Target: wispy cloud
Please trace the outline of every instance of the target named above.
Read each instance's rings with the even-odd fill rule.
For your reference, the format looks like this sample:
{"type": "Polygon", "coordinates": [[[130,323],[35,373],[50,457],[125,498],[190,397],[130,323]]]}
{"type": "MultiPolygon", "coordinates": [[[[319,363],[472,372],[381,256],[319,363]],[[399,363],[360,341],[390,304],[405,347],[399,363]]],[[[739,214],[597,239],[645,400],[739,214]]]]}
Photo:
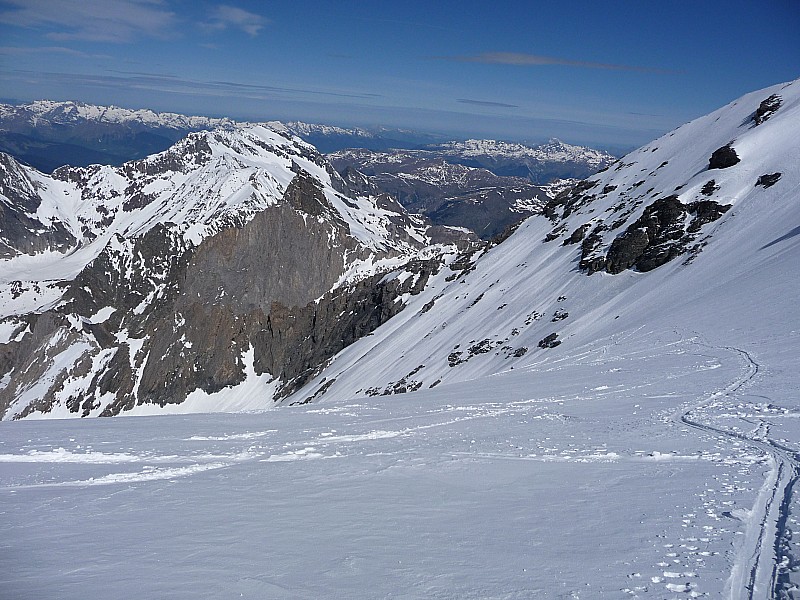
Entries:
{"type": "Polygon", "coordinates": [[[153,74],[108,70],[115,75],[98,75],[67,73],[41,72],[18,70],[7,73],[7,77],[22,77],[26,79],[52,83],[67,83],[71,85],[120,90],[129,90],[133,89],[174,94],[214,97],[237,97],[263,100],[267,99],[301,97],[309,98],[320,97],[330,97],[367,100],[379,97],[377,94],[294,87],[286,87],[223,81],[208,81],[189,79],[167,74],[153,74]]]}
{"type": "Polygon", "coordinates": [[[433,58],[441,60],[502,65],[527,66],[557,65],[583,68],[661,73],[669,73],[673,71],[647,67],[572,60],[562,58],[522,53],[498,52],[491,52],[476,55],[462,56],[441,56],[433,58]]]}
{"type": "Polygon", "coordinates": [[[519,106],[517,105],[491,101],[485,101],[469,99],[457,99],[457,102],[467,104],[490,107],[515,108],[519,108],[519,106]]]}
{"type": "Polygon", "coordinates": [[[161,0],[60,0],[57,4],[50,0],[7,0],[3,3],[7,9],[0,11],[0,23],[28,29],[43,29],[49,39],[61,41],[76,40],[114,42],[128,42],[140,36],[169,37],[176,20],[175,14],[165,8],[161,0]]]}
{"type": "Polygon", "coordinates": [[[262,16],[237,7],[226,5],[220,5],[215,7],[210,16],[210,20],[202,24],[203,27],[210,30],[225,30],[230,28],[239,29],[251,36],[255,37],[270,21],[262,16]]]}
{"type": "Polygon", "coordinates": [[[110,55],[92,54],[65,47],[58,46],[24,47],[0,46],[0,55],[26,55],[45,54],[43,55],[61,54],[83,58],[100,59],[110,59],[110,55]]]}

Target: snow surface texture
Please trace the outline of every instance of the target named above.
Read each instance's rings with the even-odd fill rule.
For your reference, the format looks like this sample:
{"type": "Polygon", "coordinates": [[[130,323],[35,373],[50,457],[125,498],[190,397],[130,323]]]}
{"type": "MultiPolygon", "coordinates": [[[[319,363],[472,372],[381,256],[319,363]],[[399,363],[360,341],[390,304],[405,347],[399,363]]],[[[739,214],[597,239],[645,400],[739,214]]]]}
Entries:
{"type": "Polygon", "coordinates": [[[0,588],[8,598],[126,598],[134,588],[139,597],[204,598],[436,597],[449,598],[597,598],[748,597],[734,592],[731,571],[746,573],[762,548],[756,535],[769,517],[765,508],[778,468],[766,445],[691,426],[680,419],[685,414],[718,428],[764,423],[792,432],[797,415],[736,391],[725,392],[733,382],[750,382],[751,364],[737,352],[673,334],[658,339],[644,330],[582,348],[546,365],[400,397],[330,402],[259,414],[146,417],[131,419],[3,423],[0,447],[3,551],[0,588]]]}
{"type": "Polygon", "coordinates": [[[535,216],[456,279],[445,268],[398,316],[338,354],[326,370],[286,403],[316,402],[258,414],[194,415],[107,420],[0,423],[1,590],[12,597],[124,598],[132,587],[143,597],[206,598],[432,597],[447,598],[791,598],[796,593],[798,544],[790,536],[800,514],[795,493],[800,447],[798,272],[800,268],[800,170],[800,81],[755,92],[654,142],[593,179],[599,189],[617,186],[565,217],[568,226],[558,240],[543,242],[554,224],[535,216]],[[573,230],[629,196],[633,223],[652,199],[678,193],[682,202],[694,201],[713,177],[716,200],[734,207],[702,231],[706,245],[688,264],[680,257],[649,273],[585,274],[578,269],[579,248],[561,243],[573,230]],[[742,161],[730,168],[708,171],[709,156],[730,141],[742,161]],[[757,127],[752,117],[762,101],[774,93],[782,97],[781,107],[757,127]],[[541,349],[537,343],[555,332],[561,345],[541,349]],[[781,172],[774,186],[756,185],[761,176],[781,172]]]}

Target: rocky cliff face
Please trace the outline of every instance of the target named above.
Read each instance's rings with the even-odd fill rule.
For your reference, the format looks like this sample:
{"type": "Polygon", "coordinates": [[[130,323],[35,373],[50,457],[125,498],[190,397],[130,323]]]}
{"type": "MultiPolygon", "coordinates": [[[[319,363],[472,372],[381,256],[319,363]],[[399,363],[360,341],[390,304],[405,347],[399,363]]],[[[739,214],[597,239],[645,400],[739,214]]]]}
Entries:
{"type": "MultiPolygon", "coordinates": [[[[34,412],[65,416],[115,415],[142,406],[162,406],[202,400],[212,409],[214,400],[244,389],[264,407],[292,392],[318,371],[333,354],[380,325],[404,308],[404,299],[419,291],[452,247],[431,246],[425,223],[406,214],[401,207],[362,189],[361,195],[341,193],[350,189],[310,146],[260,128],[192,135],[165,153],[117,168],[63,168],[50,179],[4,158],[17,175],[3,180],[5,203],[26,214],[51,210],[63,232],[68,253],[48,255],[50,273],[65,267],[57,281],[41,282],[42,270],[25,270],[20,250],[6,266],[6,288],[19,287],[16,310],[6,306],[0,362],[4,385],[0,392],[0,412],[7,418],[22,418],[34,412]],[[36,306],[34,286],[51,285],[49,304],[36,306]],[[54,189],[60,189],[67,200],[45,198],[54,189]],[[21,185],[38,176],[40,185],[21,185]]],[[[36,248],[26,253],[40,260],[36,248]]]]}

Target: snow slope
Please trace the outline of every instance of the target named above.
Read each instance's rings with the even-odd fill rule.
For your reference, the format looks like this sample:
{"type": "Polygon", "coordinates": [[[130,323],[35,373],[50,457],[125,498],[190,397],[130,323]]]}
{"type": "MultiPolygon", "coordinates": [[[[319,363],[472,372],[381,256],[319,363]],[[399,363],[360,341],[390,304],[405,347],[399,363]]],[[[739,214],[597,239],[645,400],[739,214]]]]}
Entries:
{"type": "Polygon", "coordinates": [[[474,270],[454,279],[456,273],[445,270],[406,310],[370,337],[345,350],[319,379],[335,380],[327,392],[342,397],[356,397],[377,386],[382,393],[415,369],[413,379],[426,388],[433,384],[476,379],[542,360],[630,328],[663,326],[693,330],[694,322],[733,303],[756,307],[758,328],[769,326],[768,314],[781,329],[792,314],[786,303],[796,299],[797,245],[793,224],[800,221],[800,207],[795,200],[800,179],[800,148],[796,142],[800,117],[800,82],[752,93],[716,112],[688,124],[622,159],[618,165],[587,180],[600,194],[581,198],[577,208],[553,222],[541,217],[530,218],[506,241],[474,260],[474,270]],[[683,204],[705,197],[700,190],[713,178],[718,189],[712,196],[732,209],[700,230],[698,241],[706,245],[696,254],[688,253],[646,274],[631,269],[614,276],[603,273],[588,277],[577,268],[581,245],[563,245],[573,231],[586,223],[607,225],[594,251],[601,255],[625,229],[607,227],[621,217],[627,225],[635,225],[651,201],[675,193],[683,204]],[[707,170],[711,152],[733,140],[742,161],[729,169],[707,170]],[[781,93],[784,106],[770,119],[756,128],[749,120],[758,104],[772,93],[781,93]],[[564,344],[555,349],[540,349],[537,342],[554,332],[564,344]],[[782,172],[779,182],[768,188],[755,184],[762,174],[782,172]],[[774,282],[752,287],[767,271],[774,282]],[[738,286],[723,288],[724,283],[736,281],[738,286]]]}
{"type": "MultiPolygon", "coordinates": [[[[776,462],[755,443],[695,429],[680,421],[681,412],[706,401],[749,376],[748,364],[734,352],[673,334],[658,337],[640,330],[578,350],[534,371],[525,369],[414,394],[361,400],[339,400],[258,414],[202,415],[0,424],[0,490],[5,516],[0,525],[6,549],[0,557],[0,589],[9,597],[126,598],[134,588],[141,597],[202,598],[390,598],[629,598],[749,597],[732,574],[747,571],[776,462]]],[[[715,421],[742,425],[755,419],[796,434],[796,416],[741,397],[717,397],[729,406],[715,421]]]]}

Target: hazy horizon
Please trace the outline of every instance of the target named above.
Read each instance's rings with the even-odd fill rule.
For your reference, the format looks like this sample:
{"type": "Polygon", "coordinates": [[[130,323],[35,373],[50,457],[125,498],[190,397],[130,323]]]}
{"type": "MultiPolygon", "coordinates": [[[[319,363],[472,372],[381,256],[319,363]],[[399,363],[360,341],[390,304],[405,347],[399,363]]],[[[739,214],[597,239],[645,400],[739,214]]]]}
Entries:
{"type": "Polygon", "coordinates": [[[314,1],[269,5],[251,0],[199,3],[182,0],[0,0],[0,96],[26,101],[50,99],[253,120],[296,120],[345,126],[381,126],[403,128],[461,138],[476,137],[535,142],[557,137],[570,143],[617,149],[635,148],[750,91],[798,77],[795,23],[800,22],[800,5],[787,1],[727,3],[724,10],[702,3],[689,10],[638,3],[601,5],[589,2],[535,6],[514,0],[487,5],[455,2],[364,5],[314,1]]]}

